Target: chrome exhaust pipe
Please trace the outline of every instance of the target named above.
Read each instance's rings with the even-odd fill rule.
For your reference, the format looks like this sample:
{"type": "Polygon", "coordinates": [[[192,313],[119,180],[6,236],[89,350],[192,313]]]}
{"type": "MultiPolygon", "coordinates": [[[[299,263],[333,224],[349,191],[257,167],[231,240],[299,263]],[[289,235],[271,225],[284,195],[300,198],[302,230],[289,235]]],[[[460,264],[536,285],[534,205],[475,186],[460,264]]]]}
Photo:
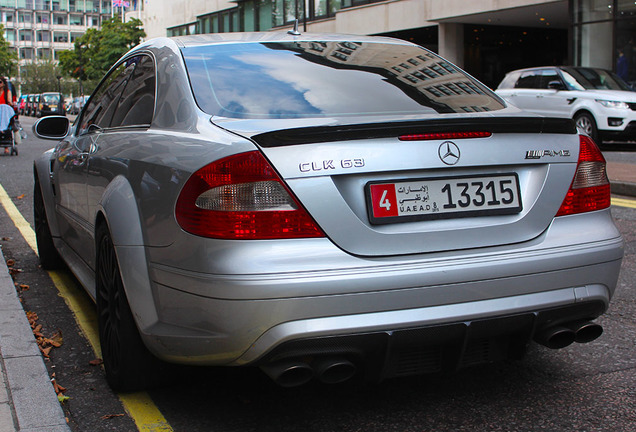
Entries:
{"type": "Polygon", "coordinates": [[[313,369],[307,364],[299,361],[291,360],[268,364],[261,366],[261,370],[273,380],[276,384],[287,388],[299,386],[305,384],[311,380],[314,375],[313,369]]]}
{"type": "Polygon", "coordinates": [[[334,358],[324,358],[316,361],[315,368],[316,373],[321,382],[328,384],[334,384],[341,383],[348,380],[354,376],[357,370],[355,365],[346,359],[334,358]]]}
{"type": "Polygon", "coordinates": [[[596,339],[603,334],[603,330],[602,326],[596,323],[589,321],[579,321],[568,324],[567,327],[575,332],[575,342],[580,343],[587,343],[592,341],[596,339]]]}
{"type": "Polygon", "coordinates": [[[534,340],[539,343],[551,349],[558,349],[566,347],[575,341],[575,332],[569,328],[561,326],[556,326],[554,327],[550,327],[539,332],[535,335],[534,340]]]}

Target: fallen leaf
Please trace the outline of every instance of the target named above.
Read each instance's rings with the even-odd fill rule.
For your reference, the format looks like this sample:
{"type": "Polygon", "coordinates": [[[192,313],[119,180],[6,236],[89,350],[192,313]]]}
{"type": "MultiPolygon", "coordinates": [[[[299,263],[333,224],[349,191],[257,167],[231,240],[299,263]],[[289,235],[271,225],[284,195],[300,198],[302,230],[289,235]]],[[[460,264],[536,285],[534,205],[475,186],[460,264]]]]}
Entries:
{"type": "Polygon", "coordinates": [[[100,418],[103,420],[107,420],[113,418],[119,417],[123,417],[125,414],[121,413],[123,414],[113,414],[105,415],[100,418]]]}
{"type": "Polygon", "coordinates": [[[24,291],[26,290],[29,290],[30,288],[30,286],[26,284],[21,284],[20,283],[19,288],[24,291]]]}
{"type": "Polygon", "coordinates": [[[92,366],[98,366],[102,364],[103,364],[103,360],[101,358],[97,358],[88,362],[92,366]]]}
{"type": "Polygon", "coordinates": [[[2,241],[9,241],[12,239],[9,237],[2,237],[2,241]]]}
{"type": "Polygon", "coordinates": [[[60,347],[63,343],[62,331],[59,328],[58,330],[51,338],[47,339],[48,342],[55,347],[60,347]]]}
{"type": "Polygon", "coordinates": [[[49,354],[52,348],[53,347],[49,347],[45,348],[40,347],[40,350],[45,358],[49,358],[49,354]]]}
{"type": "MultiPolygon", "coordinates": [[[[15,260],[13,259],[8,259],[6,262],[8,267],[11,267],[15,265],[15,260]]],[[[5,239],[4,237],[3,240],[5,239]]]]}
{"type": "Polygon", "coordinates": [[[18,199],[20,200],[26,196],[26,194],[21,194],[23,195],[18,195],[18,199]]]}
{"type": "Polygon", "coordinates": [[[69,401],[70,397],[62,395],[61,393],[57,395],[58,401],[61,403],[65,403],[68,399],[69,401]]]}

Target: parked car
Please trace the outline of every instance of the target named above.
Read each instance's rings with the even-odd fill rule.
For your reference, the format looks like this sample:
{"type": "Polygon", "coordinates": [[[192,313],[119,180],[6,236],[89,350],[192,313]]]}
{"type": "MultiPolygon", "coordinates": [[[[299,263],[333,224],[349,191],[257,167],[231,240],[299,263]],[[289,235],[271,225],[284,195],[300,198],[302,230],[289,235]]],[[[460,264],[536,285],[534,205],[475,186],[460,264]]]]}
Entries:
{"type": "Polygon", "coordinates": [[[593,319],[605,312],[614,293],[623,254],[623,242],[610,214],[610,188],[603,156],[590,138],[577,132],[572,119],[544,118],[511,107],[486,87],[434,53],[416,45],[390,38],[338,35],[299,35],[269,32],[152,39],[131,50],[109,70],[72,126],[67,118],[47,117],[33,126],[38,137],[62,140],[35,161],[34,219],[40,262],[47,270],[66,263],[96,302],[101,347],[108,384],[119,390],[135,390],[152,383],[161,361],[200,365],[259,366],[281,386],[301,385],[314,377],[330,384],[357,376],[374,379],[444,371],[521,355],[532,340],[553,348],[594,340],[603,330],[593,319]]]}
{"type": "Polygon", "coordinates": [[[64,108],[64,99],[62,94],[55,92],[50,92],[48,93],[42,93],[39,98],[38,105],[37,103],[36,108],[35,117],[42,117],[52,115],[66,116],[66,112],[64,108]]]}
{"type": "Polygon", "coordinates": [[[21,95],[18,100],[17,104],[18,114],[23,115],[25,114],[26,106],[27,99],[28,95],[21,95]]]}
{"type": "Polygon", "coordinates": [[[26,115],[31,116],[35,116],[35,114],[37,110],[37,106],[39,102],[39,94],[29,94],[27,100],[26,111],[26,115]]]}
{"type": "Polygon", "coordinates": [[[507,73],[495,92],[519,108],[546,116],[572,118],[578,126],[599,143],[606,140],[621,141],[636,141],[636,93],[616,74],[602,69],[583,67],[555,67],[551,66],[518,70],[507,73]]]}

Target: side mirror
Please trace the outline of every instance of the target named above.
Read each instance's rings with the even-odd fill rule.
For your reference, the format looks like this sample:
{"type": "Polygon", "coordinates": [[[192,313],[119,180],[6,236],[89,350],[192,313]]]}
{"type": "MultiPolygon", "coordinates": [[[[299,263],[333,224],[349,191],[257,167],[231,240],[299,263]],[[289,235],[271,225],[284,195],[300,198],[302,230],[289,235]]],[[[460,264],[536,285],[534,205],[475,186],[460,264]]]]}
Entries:
{"type": "Polygon", "coordinates": [[[65,116],[50,116],[46,117],[43,117],[34,124],[33,129],[34,134],[39,138],[53,140],[59,140],[67,136],[70,128],[70,121],[65,116]]]}
{"type": "Polygon", "coordinates": [[[564,90],[566,89],[564,85],[559,81],[557,80],[553,80],[555,81],[551,81],[548,83],[548,87],[549,89],[558,90],[564,90]]]}

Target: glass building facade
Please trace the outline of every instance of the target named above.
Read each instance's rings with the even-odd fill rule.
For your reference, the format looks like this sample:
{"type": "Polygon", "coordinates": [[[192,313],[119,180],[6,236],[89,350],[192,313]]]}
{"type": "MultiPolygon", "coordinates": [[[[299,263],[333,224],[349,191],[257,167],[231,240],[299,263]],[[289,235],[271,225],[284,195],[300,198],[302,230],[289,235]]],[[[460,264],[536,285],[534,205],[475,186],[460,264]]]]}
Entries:
{"type": "Polygon", "coordinates": [[[573,36],[573,61],[574,65],[598,67],[614,71],[627,81],[632,83],[636,82],[636,2],[632,0],[572,0],[571,4],[573,36]]]}

